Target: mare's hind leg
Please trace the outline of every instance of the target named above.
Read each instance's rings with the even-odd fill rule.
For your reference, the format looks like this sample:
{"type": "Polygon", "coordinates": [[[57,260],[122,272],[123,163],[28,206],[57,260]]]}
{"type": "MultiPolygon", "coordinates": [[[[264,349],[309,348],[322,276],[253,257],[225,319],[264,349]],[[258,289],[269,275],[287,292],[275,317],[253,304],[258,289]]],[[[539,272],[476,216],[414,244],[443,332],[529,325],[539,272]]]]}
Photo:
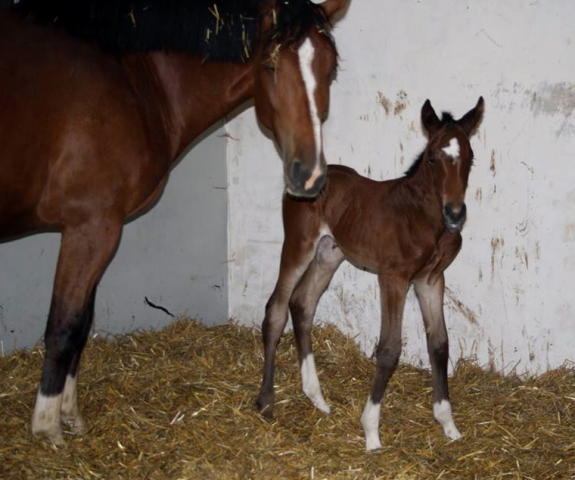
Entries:
{"type": "Polygon", "coordinates": [[[448,363],[449,351],[447,330],[445,325],[443,309],[444,289],[444,275],[440,274],[433,284],[428,284],[427,277],[419,278],[414,281],[414,287],[421,309],[426,331],[428,351],[432,370],[433,396],[433,410],[435,419],[442,425],[445,435],[452,440],[459,439],[461,435],[453,420],[448,390],[448,363]]]}
{"type": "Polygon", "coordinates": [[[402,318],[406,295],[409,283],[403,279],[399,278],[387,279],[380,275],[379,279],[381,294],[381,327],[380,336],[376,353],[376,373],[370,396],[367,401],[361,419],[361,423],[365,434],[367,451],[377,449],[382,447],[379,434],[379,422],[381,403],[387,384],[397,366],[400,357],[402,345],[402,318]]]}
{"type": "Polygon", "coordinates": [[[96,287],[93,288],[86,310],[86,318],[82,326],[82,331],[80,337],[80,341],[76,352],[73,357],[67,374],[62,397],[61,412],[61,421],[69,426],[73,432],[78,434],[83,432],[85,424],[79,410],[77,400],[77,383],[79,367],[82,352],[87,340],[92,325],[94,312],[94,304],[96,291],[96,287]]]}
{"type": "Polygon", "coordinates": [[[81,352],[88,336],[93,313],[93,301],[96,285],[113,254],[120,239],[122,224],[120,218],[94,219],[78,226],[68,227],[63,230],[52,301],[45,336],[46,354],[32,422],[32,433],[46,437],[58,446],[64,443],[60,423],[62,409],[66,421],[70,421],[77,430],[83,425],[77,407],[76,395],[77,375],[81,352]]]}
{"type": "Polygon", "coordinates": [[[276,349],[288,319],[288,303],[294,289],[310,263],[313,259],[319,234],[319,228],[314,232],[307,232],[306,236],[299,236],[297,228],[291,229],[286,228],[286,237],[282,250],[279,277],[275,289],[266,305],[265,317],[262,326],[262,334],[264,346],[264,367],[262,383],[257,402],[257,407],[261,414],[269,419],[273,418],[274,393],[273,389],[274,377],[274,369],[276,349]]]}
{"type": "Polygon", "coordinates": [[[335,272],[344,259],[344,255],[335,242],[331,237],[325,236],[319,242],[316,251],[316,255],[294,291],[289,303],[290,311],[293,323],[301,371],[303,392],[317,408],[326,413],[330,413],[330,409],[323,397],[315,365],[311,339],[311,330],[313,320],[319,300],[327,288],[335,272]]]}

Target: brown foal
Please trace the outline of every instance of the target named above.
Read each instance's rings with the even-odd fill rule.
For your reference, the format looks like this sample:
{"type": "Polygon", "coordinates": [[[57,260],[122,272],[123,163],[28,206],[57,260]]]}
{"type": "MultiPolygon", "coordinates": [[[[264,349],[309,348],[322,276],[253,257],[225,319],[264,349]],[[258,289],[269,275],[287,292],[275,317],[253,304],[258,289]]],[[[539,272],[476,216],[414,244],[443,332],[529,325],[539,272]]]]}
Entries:
{"type": "Polygon", "coordinates": [[[428,145],[404,177],[380,182],[363,177],[346,166],[329,165],[325,192],[315,201],[302,201],[288,195],[283,198],[283,218],[285,235],[277,284],[267,304],[262,330],[265,352],[263,379],[257,405],[263,415],[272,419],[274,402],[273,381],[275,352],[290,311],[294,326],[302,377],[303,391],[320,410],[329,413],[330,409],[322,395],[313,357],[310,332],[318,302],[340,264],[346,259],[356,266],[377,273],[381,292],[381,330],[376,355],[376,375],[361,420],[365,434],[367,451],[380,448],[379,419],[381,401],[387,384],[399,361],[402,345],[402,316],[408,287],[413,284],[422,312],[432,370],[434,416],[451,440],[461,436],[453,420],[448,391],[448,337],[443,314],[444,272],[459,252],[462,241],[460,230],[466,218],[464,198],[473,157],[469,138],[481,123],[485,102],[480,98],[476,106],[456,122],[447,112],[439,119],[428,100],[421,110],[422,124],[429,137],[428,145]]]}

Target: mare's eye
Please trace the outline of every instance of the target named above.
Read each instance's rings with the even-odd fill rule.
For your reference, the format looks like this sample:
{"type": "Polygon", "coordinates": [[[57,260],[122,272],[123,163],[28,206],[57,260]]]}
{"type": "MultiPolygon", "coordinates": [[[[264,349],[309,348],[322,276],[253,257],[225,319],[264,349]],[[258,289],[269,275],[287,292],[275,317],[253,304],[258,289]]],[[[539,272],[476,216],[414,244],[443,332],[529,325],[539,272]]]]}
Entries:
{"type": "Polygon", "coordinates": [[[430,155],[428,158],[428,160],[429,164],[434,165],[436,160],[434,156],[430,155]]]}
{"type": "Polygon", "coordinates": [[[271,73],[274,73],[275,72],[275,68],[272,66],[265,66],[263,67],[264,71],[271,73]]]}

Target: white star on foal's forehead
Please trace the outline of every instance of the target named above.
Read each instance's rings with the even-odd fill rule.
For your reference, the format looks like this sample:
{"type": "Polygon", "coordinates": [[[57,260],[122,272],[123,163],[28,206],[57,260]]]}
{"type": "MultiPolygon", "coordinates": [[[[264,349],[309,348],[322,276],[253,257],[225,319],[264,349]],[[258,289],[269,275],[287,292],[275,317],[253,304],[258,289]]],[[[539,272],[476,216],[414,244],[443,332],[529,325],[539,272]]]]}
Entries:
{"type": "Polygon", "coordinates": [[[454,162],[459,157],[460,153],[460,145],[457,139],[454,137],[455,138],[451,138],[448,146],[442,149],[444,153],[451,157],[454,162]]]}

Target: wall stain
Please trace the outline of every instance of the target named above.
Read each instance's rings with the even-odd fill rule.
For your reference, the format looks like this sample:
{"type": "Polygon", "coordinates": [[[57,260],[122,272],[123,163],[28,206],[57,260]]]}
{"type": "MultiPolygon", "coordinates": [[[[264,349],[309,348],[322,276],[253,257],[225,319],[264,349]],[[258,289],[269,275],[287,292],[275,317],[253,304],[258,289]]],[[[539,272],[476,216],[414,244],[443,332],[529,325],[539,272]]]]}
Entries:
{"type": "Polygon", "coordinates": [[[396,116],[401,115],[402,112],[406,109],[409,104],[408,100],[407,99],[407,94],[404,90],[400,90],[397,95],[395,104],[394,109],[394,115],[396,116]]]}
{"type": "Polygon", "coordinates": [[[540,242],[536,241],[535,245],[536,259],[538,260],[542,259],[541,258],[540,242]]]}
{"type": "Polygon", "coordinates": [[[520,265],[524,265],[528,270],[529,268],[529,261],[528,254],[523,248],[517,247],[515,249],[515,255],[518,260],[519,260],[520,264],[520,265]]]}
{"type": "Polygon", "coordinates": [[[457,299],[454,293],[451,289],[446,286],[445,288],[445,292],[448,298],[455,308],[457,310],[473,325],[477,326],[479,323],[477,319],[477,314],[472,310],[457,299]]]}
{"type": "Polygon", "coordinates": [[[388,115],[389,115],[391,110],[392,104],[390,100],[385,96],[384,96],[382,92],[378,91],[377,93],[378,95],[377,101],[383,108],[387,116],[388,115]]]}
{"type": "Polygon", "coordinates": [[[574,242],[575,240],[575,223],[570,223],[565,226],[564,237],[564,241],[567,242],[574,242]]]}
{"type": "Polygon", "coordinates": [[[497,175],[496,174],[496,160],[495,151],[493,148],[491,154],[490,166],[490,170],[493,176],[497,175]]]}
{"type": "Polygon", "coordinates": [[[482,201],[482,191],[481,187],[480,187],[476,189],[475,196],[475,200],[479,203],[483,202],[482,201]]]}
{"type": "Polygon", "coordinates": [[[504,247],[504,238],[494,237],[491,241],[491,281],[493,281],[495,277],[495,257],[500,248],[504,247]]]}

